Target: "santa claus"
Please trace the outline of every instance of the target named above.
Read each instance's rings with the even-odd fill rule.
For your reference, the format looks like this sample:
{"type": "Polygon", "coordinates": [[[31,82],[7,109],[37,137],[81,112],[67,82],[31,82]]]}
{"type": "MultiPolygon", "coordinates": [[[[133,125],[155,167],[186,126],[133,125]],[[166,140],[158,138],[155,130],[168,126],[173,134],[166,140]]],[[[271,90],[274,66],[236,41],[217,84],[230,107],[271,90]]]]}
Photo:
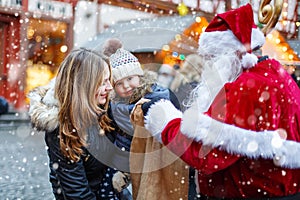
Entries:
{"type": "Polygon", "coordinates": [[[237,9],[217,15],[210,23],[200,38],[198,51],[199,55],[204,58],[202,77],[198,86],[192,93],[190,107],[183,113],[179,111],[167,100],[151,101],[142,105],[145,117],[145,127],[155,138],[161,142],[188,164],[197,170],[196,182],[198,191],[202,199],[300,199],[300,162],[298,156],[300,152],[300,90],[291,77],[276,60],[265,57],[258,58],[251,51],[260,47],[264,44],[264,36],[254,25],[252,7],[248,4],[237,9]]]}

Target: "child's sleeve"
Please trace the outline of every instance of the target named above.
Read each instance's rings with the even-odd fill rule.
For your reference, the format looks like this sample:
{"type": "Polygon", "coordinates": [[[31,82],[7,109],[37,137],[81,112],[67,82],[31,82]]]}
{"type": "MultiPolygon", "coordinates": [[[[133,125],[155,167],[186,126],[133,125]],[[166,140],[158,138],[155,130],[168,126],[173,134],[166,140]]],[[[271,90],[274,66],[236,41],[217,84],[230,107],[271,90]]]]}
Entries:
{"type": "Polygon", "coordinates": [[[130,113],[134,105],[129,104],[117,103],[111,103],[111,112],[114,120],[121,130],[128,134],[129,135],[133,135],[134,130],[132,125],[130,121],[130,113]]]}

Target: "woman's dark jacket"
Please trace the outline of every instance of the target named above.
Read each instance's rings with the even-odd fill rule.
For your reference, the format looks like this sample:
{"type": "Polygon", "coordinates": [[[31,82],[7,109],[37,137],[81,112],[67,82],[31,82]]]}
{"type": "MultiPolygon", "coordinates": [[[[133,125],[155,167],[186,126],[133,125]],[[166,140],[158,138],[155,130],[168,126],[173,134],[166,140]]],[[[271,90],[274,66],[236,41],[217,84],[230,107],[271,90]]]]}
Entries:
{"type": "Polygon", "coordinates": [[[86,148],[83,148],[85,156],[82,156],[78,162],[71,162],[63,156],[60,150],[58,132],[58,128],[51,132],[45,132],[45,138],[46,144],[48,148],[47,151],[49,157],[50,177],[50,181],[52,185],[53,192],[56,199],[100,199],[98,193],[100,188],[100,184],[103,176],[107,167],[107,166],[98,161],[86,148]]]}
{"type": "MultiPolygon", "coordinates": [[[[54,97],[54,82],[52,81],[49,85],[37,88],[29,94],[30,102],[30,108],[29,113],[33,126],[38,130],[45,132],[45,140],[47,147],[47,151],[49,159],[50,176],[49,176],[53,191],[56,199],[73,199],[96,200],[100,199],[99,192],[101,180],[107,168],[107,166],[95,158],[97,155],[93,156],[86,148],[83,148],[84,154],[78,162],[72,162],[64,156],[60,150],[59,139],[58,112],[57,100],[54,97]]],[[[108,140],[105,136],[96,135],[98,144],[101,143],[96,147],[100,147],[102,149],[96,148],[100,155],[102,155],[109,149],[106,145],[108,140]]],[[[113,141],[113,136],[109,138],[113,141]]]]}

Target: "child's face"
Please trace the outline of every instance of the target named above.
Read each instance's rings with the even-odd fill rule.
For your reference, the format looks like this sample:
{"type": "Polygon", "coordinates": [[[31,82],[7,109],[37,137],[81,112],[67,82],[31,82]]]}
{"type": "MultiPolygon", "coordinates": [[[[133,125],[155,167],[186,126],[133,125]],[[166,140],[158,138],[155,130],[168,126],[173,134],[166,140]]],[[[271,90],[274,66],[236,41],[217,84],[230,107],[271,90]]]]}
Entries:
{"type": "Polygon", "coordinates": [[[115,91],[120,97],[125,98],[130,97],[133,93],[134,89],[140,86],[140,77],[137,75],[132,75],[134,76],[129,76],[122,79],[116,82],[114,86],[115,91]]]}

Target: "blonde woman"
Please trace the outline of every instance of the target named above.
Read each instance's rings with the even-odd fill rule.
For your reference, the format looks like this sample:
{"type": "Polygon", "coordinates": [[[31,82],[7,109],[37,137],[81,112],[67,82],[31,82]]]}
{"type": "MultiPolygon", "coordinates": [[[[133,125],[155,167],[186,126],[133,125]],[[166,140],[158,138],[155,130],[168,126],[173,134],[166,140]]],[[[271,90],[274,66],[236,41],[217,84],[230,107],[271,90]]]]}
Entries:
{"type": "Polygon", "coordinates": [[[101,187],[109,162],[107,157],[111,156],[108,152],[112,152],[113,144],[108,138],[113,138],[113,136],[103,134],[112,130],[109,125],[110,121],[106,115],[106,111],[108,103],[109,94],[112,89],[111,82],[111,72],[110,68],[101,55],[96,52],[81,48],[71,51],[70,53],[60,65],[56,78],[46,86],[40,87],[34,90],[29,94],[30,102],[30,108],[29,112],[32,124],[39,130],[45,131],[45,140],[49,157],[50,181],[52,185],[53,193],[56,199],[118,199],[116,194],[112,188],[107,188],[108,192],[103,192],[101,187]]]}

